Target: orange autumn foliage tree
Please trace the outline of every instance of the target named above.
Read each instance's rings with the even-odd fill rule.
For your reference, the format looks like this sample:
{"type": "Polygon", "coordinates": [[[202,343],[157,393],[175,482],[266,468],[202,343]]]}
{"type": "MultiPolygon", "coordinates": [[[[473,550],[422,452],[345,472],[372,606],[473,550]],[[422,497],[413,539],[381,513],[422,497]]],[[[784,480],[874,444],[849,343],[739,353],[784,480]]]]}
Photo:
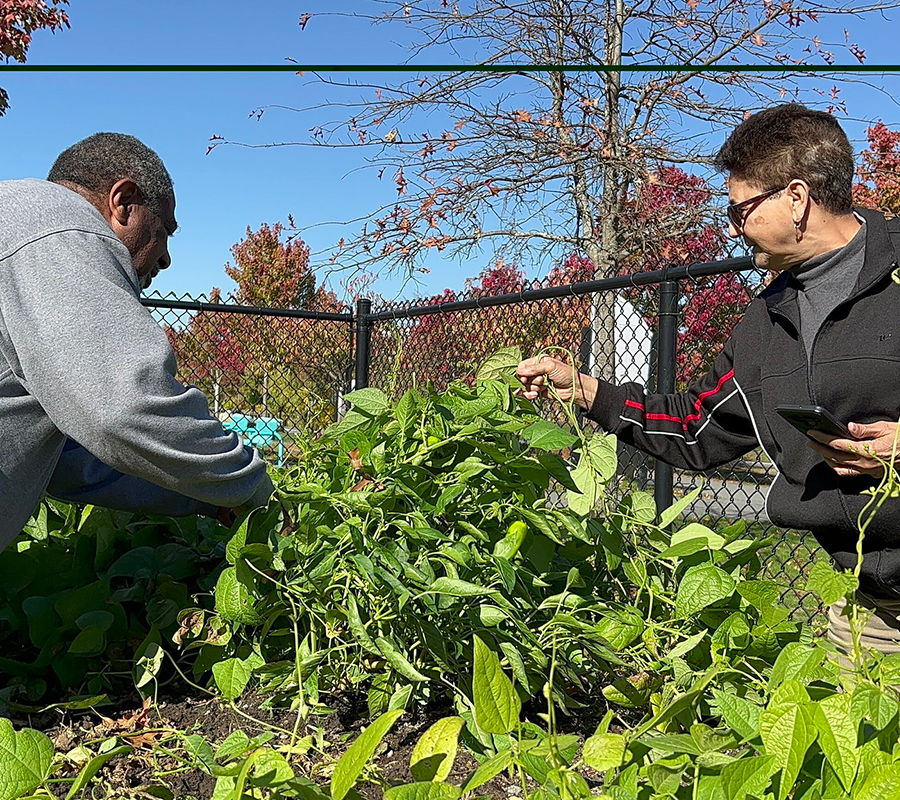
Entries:
{"type": "Polygon", "coordinates": [[[281,241],[286,228],[280,223],[270,226],[264,223],[256,232],[247,227],[245,238],[230,248],[235,264],[226,264],[225,272],[237,285],[235,300],[248,305],[290,309],[307,309],[313,306],[316,300],[316,279],[310,268],[309,262],[310,250],[300,237],[281,241]]]}

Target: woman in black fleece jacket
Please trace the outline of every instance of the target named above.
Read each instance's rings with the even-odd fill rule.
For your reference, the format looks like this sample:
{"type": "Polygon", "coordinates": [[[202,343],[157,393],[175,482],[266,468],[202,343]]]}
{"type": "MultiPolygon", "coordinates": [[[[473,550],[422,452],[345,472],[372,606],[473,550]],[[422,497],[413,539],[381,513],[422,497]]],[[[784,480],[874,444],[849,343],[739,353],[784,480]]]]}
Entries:
{"type": "MultiPolygon", "coordinates": [[[[574,381],[572,367],[549,357],[525,359],[517,368],[525,397],[536,398],[552,384],[563,399],[574,399],[596,422],[625,442],[678,467],[700,470],[725,463],[761,446],[779,472],[765,500],[767,515],[777,525],[809,530],[842,569],[856,566],[857,514],[869,497],[861,492],[876,483],[884,468],[874,456],[890,460],[900,406],[900,286],[892,280],[900,251],[900,221],[887,214],[852,208],[853,151],[844,131],[832,116],[791,102],[752,115],[734,130],[715,158],[717,167],[727,174],[729,234],[748,243],[757,265],[778,275],[750,305],[709,372],[680,394],[647,394],[639,384],[616,385],[579,373],[574,381]],[[813,432],[813,443],[774,412],[779,404],[822,405],[849,425],[854,441],[813,432]]],[[[885,653],[900,652],[900,498],[888,500],[867,531],[858,603],[873,609],[862,644],[885,653]]],[[[850,634],[840,605],[831,610],[831,639],[846,650],[850,634]]]]}

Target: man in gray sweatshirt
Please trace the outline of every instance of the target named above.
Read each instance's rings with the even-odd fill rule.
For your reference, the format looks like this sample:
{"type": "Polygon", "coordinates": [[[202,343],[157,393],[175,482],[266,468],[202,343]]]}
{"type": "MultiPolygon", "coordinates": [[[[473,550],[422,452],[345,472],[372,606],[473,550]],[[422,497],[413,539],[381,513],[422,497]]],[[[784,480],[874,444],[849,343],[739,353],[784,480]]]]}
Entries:
{"type": "Polygon", "coordinates": [[[177,228],[172,180],[159,157],[134,137],[100,132],[72,146],[58,157],[47,180],[0,181],[0,550],[6,547],[20,532],[45,491],[57,498],[120,509],[177,515],[199,513],[226,518],[226,510],[265,503],[272,489],[263,460],[211,416],[203,393],[176,381],[176,360],[166,336],[140,302],[139,294],[170,261],[167,241],[177,228]]]}

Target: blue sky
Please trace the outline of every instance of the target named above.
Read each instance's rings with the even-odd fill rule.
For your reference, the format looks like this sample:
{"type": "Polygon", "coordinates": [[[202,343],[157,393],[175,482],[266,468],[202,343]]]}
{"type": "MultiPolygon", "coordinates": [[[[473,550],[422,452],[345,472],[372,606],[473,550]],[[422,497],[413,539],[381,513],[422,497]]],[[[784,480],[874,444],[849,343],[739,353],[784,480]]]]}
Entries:
{"type": "MultiPolygon", "coordinates": [[[[0,152],[4,153],[2,178],[44,177],[59,151],[97,130],[123,131],[138,136],[161,155],[176,183],[180,230],[172,240],[173,267],[157,279],[153,289],[198,294],[215,285],[232,286],[222,270],[232,246],[249,226],[286,220],[289,213],[298,221],[342,219],[348,214],[348,196],[358,196],[360,190],[346,174],[355,166],[340,152],[310,152],[297,147],[264,152],[225,146],[205,155],[211,134],[256,141],[297,136],[291,119],[267,117],[263,124],[247,118],[252,109],[267,103],[301,103],[304,79],[291,74],[55,73],[0,76],[0,83],[10,94],[11,108],[0,121],[0,152]]],[[[267,0],[251,13],[246,2],[155,0],[146,3],[72,0],[70,7],[71,29],[57,34],[38,33],[29,53],[30,64],[82,63],[282,63],[286,57],[330,63],[356,58],[390,62],[383,42],[365,25],[317,17],[301,32],[298,21],[301,11],[316,9],[293,2],[267,0]]]]}
{"type": "MultiPolygon", "coordinates": [[[[100,129],[133,133],[159,152],[175,179],[180,229],[172,241],[173,268],[156,279],[155,291],[200,294],[215,285],[228,289],[232,284],[222,271],[231,247],[249,227],[286,220],[289,213],[300,224],[349,219],[390,198],[391,184],[378,186],[357,170],[359,155],[353,152],[300,148],[257,150],[223,146],[206,156],[209,137],[217,133],[230,139],[258,142],[302,138],[307,127],[289,114],[267,113],[260,122],[249,118],[251,110],[266,104],[298,105],[310,99],[308,80],[292,74],[83,73],[3,74],[0,83],[10,94],[11,108],[0,121],[0,150],[5,156],[0,178],[44,177],[55,156],[68,145],[100,129]]],[[[28,56],[31,64],[96,63],[282,63],[287,56],[306,63],[398,63],[405,55],[400,43],[391,39],[404,33],[350,19],[315,15],[302,32],[297,22],[302,12],[376,10],[372,0],[269,0],[252,6],[244,0],[149,0],[70,0],[71,29],[54,35],[38,33],[28,56]]],[[[896,61],[889,20],[900,19],[900,11],[891,11],[886,21],[852,22],[853,37],[867,50],[869,64],[896,61]]],[[[446,286],[457,288],[485,267],[486,258],[468,263],[434,261],[420,291],[436,291],[446,286]]],[[[861,91],[853,95],[854,115],[900,122],[900,108],[861,91]]],[[[317,228],[303,236],[315,249],[333,244],[341,234],[334,228],[317,228]]],[[[400,290],[397,278],[377,285],[386,295],[400,290]]],[[[860,136],[862,126],[850,124],[851,135],[860,136]]]]}

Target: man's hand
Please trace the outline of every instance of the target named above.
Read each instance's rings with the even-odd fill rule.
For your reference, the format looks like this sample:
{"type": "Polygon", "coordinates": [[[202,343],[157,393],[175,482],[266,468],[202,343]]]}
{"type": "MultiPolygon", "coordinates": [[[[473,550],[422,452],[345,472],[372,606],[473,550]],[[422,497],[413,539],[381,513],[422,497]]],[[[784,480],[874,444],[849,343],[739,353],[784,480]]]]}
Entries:
{"type": "Polygon", "coordinates": [[[245,507],[241,506],[242,507],[233,508],[221,507],[217,510],[216,517],[217,521],[227,528],[231,528],[234,523],[245,511],[245,507]]]}
{"type": "Polygon", "coordinates": [[[581,408],[590,408],[596,393],[597,384],[595,379],[577,371],[570,365],[546,355],[522,360],[517,368],[516,374],[523,387],[519,394],[532,401],[540,396],[545,396],[552,385],[560,399],[565,402],[572,400],[581,408]]]}
{"type": "Polygon", "coordinates": [[[850,423],[848,427],[857,440],[849,440],[810,430],[809,435],[817,441],[808,444],[816,452],[841,476],[851,476],[866,475],[878,478],[883,474],[884,467],[875,456],[890,464],[897,426],[896,422],[881,421],[869,424],[850,423]]]}

